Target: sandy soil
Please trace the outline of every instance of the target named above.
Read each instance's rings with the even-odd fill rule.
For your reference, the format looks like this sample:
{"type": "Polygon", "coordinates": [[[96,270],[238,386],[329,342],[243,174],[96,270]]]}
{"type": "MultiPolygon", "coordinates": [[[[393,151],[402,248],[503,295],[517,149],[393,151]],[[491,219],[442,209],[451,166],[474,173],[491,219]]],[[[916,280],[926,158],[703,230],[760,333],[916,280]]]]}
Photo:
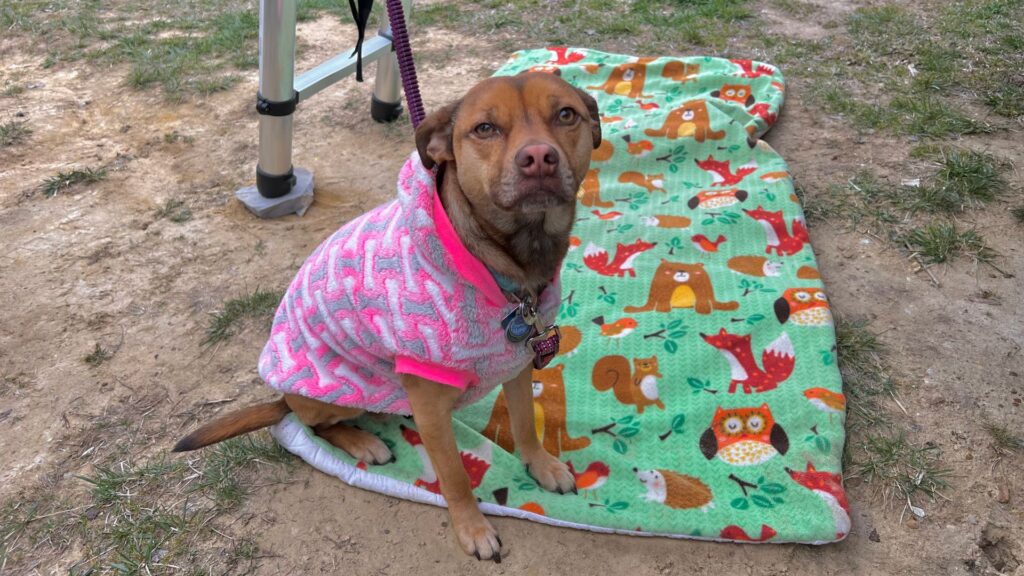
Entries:
{"type": "MultiPolygon", "coordinates": [[[[200,347],[210,312],[257,287],[283,287],[312,248],[348,218],[391,197],[395,174],[412,145],[407,123],[385,128],[368,120],[369,85],[341,84],[302,104],[296,121],[295,162],[316,174],[316,201],[305,217],[260,222],[234,200],[233,191],[252,177],[256,155],[255,72],[229,92],[170,106],[157,94],[123,89],[123,71],[80,66],[43,70],[42,55],[22,52],[0,39],[1,67],[32,85],[20,98],[0,100],[0,121],[23,115],[35,130],[26,144],[3,150],[0,165],[0,292],[6,301],[0,325],[0,501],[41,484],[74,506],[87,503],[87,488],[79,479],[123,440],[97,432],[97,423],[128,420],[132,454],[143,459],[164,451],[197,420],[272,395],[256,380],[255,361],[265,338],[263,326],[253,326],[213,350],[200,347]],[[43,178],[69,166],[109,166],[109,178],[49,199],[34,191],[43,178]],[[156,218],[155,210],[170,197],[185,201],[195,216],[183,225],[156,218]],[[81,360],[98,343],[117,352],[111,360],[93,369],[81,360]],[[190,138],[168,143],[163,136],[174,131],[190,138]]],[[[854,530],[845,542],[818,548],[788,545],[743,546],[589,534],[501,518],[494,520],[512,551],[503,565],[478,564],[458,552],[444,511],[354,489],[303,466],[288,485],[259,488],[221,530],[233,537],[254,537],[261,551],[257,574],[684,574],[995,574],[998,561],[1016,576],[1024,575],[1024,482],[1020,456],[997,458],[980,423],[992,418],[1018,431],[1023,427],[1024,303],[1024,231],[1001,206],[973,215],[1002,258],[997,265],[1010,276],[964,262],[934,269],[939,288],[900,253],[869,235],[818,225],[810,231],[834,307],[848,317],[870,318],[889,349],[913,441],[935,443],[954,472],[946,500],[916,502],[928,512],[923,522],[907,524],[899,503],[886,504],[877,486],[849,482],[854,530]]],[[[767,139],[789,162],[801,185],[812,193],[867,164],[893,180],[925,174],[924,164],[906,159],[904,146],[887,136],[858,137],[840,122],[804,105],[801,94],[809,88],[792,82],[785,111],[767,139]]],[[[438,32],[418,33],[416,48],[428,108],[445,103],[501,63],[504,54],[480,40],[438,32]]],[[[300,26],[303,68],[345,47],[352,35],[329,18],[300,26]]],[[[1019,131],[973,141],[1024,166],[1019,131]]],[[[36,571],[60,574],[80,558],[73,547],[61,557],[43,559],[36,571]]],[[[812,26],[805,34],[827,33],[812,26]]]]}

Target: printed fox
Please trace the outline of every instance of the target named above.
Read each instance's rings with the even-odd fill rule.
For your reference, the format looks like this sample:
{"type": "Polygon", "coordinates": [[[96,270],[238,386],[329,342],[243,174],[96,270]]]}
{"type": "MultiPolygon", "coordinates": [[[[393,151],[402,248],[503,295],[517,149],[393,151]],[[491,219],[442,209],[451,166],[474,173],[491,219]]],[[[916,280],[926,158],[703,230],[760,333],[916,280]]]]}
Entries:
{"type": "Polygon", "coordinates": [[[580,52],[570,52],[568,47],[560,46],[562,47],[548,47],[547,49],[553,53],[549,62],[560,65],[573,64],[585,58],[585,54],[580,52]]]}
{"type": "Polygon", "coordinates": [[[741,384],[745,394],[766,392],[774,389],[791,375],[795,364],[794,350],[788,335],[784,332],[765,349],[762,354],[763,371],[757,364],[751,350],[751,335],[728,334],[723,327],[717,335],[706,335],[701,332],[701,337],[710,345],[718,349],[726,359],[731,369],[731,380],[728,393],[735,393],[737,384],[741,384]]]}
{"type": "Polygon", "coordinates": [[[743,209],[745,213],[755,220],[759,221],[766,232],[767,240],[766,254],[770,254],[774,251],[778,255],[793,255],[799,252],[809,240],[808,232],[801,217],[794,218],[792,222],[792,235],[788,230],[781,211],[771,212],[765,210],[760,206],[754,210],[743,209]]]}
{"type": "Polygon", "coordinates": [[[788,468],[784,469],[795,482],[811,490],[824,501],[831,511],[836,525],[836,538],[841,539],[850,532],[851,520],[849,514],[849,508],[842,482],[841,474],[835,474],[828,472],[820,472],[816,470],[812,463],[808,462],[806,471],[802,472],[788,468]]]}
{"type": "Polygon", "coordinates": [[[720,161],[714,159],[710,154],[707,159],[702,161],[695,159],[696,165],[703,170],[711,173],[713,180],[711,186],[723,186],[721,187],[733,186],[741,182],[743,178],[757,170],[758,166],[756,162],[752,161],[736,169],[734,174],[730,169],[730,160],[720,161]]]}
{"type": "Polygon", "coordinates": [[[645,188],[649,194],[658,191],[665,192],[664,185],[664,174],[654,174],[644,175],[643,173],[632,171],[628,171],[620,174],[618,179],[619,183],[632,184],[645,188]]]}
{"type": "Polygon", "coordinates": [[[755,67],[752,60],[747,60],[733,59],[732,62],[740,68],[739,75],[745,78],[756,78],[765,75],[771,76],[775,74],[775,69],[769,65],[763,64],[759,64],[755,67]]]}
{"type": "Polygon", "coordinates": [[[608,251],[590,242],[584,252],[584,265],[602,275],[623,277],[627,273],[632,277],[636,276],[633,263],[639,254],[655,247],[657,243],[647,242],[640,239],[629,245],[617,244],[615,256],[608,262],[608,251]]]}
{"type": "Polygon", "coordinates": [[[767,524],[761,524],[760,536],[756,538],[750,535],[741,527],[737,525],[730,525],[722,529],[719,537],[723,539],[738,541],[759,542],[765,542],[777,535],[777,531],[767,524]]]}

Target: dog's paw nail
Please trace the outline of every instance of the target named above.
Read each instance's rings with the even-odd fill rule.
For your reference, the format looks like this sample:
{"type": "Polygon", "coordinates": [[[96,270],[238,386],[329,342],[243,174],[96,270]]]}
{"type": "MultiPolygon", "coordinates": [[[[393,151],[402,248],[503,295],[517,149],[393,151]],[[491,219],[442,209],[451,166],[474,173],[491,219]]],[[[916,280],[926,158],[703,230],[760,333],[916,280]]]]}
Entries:
{"type": "Polygon", "coordinates": [[[395,455],[392,455],[389,461],[389,463],[393,463],[397,461],[397,459],[395,455]]]}
{"type": "Polygon", "coordinates": [[[496,564],[500,564],[502,560],[501,556],[500,551],[495,554],[493,559],[496,564]]]}
{"type": "Polygon", "coordinates": [[[478,561],[482,559],[481,558],[479,552],[480,551],[474,551],[474,555],[478,561]]]}
{"type": "Polygon", "coordinates": [[[572,489],[572,493],[576,495],[578,495],[578,491],[577,487],[574,486],[572,489]]]}
{"type": "Polygon", "coordinates": [[[497,536],[495,536],[499,546],[499,548],[503,548],[503,544],[501,539],[497,536]]]}

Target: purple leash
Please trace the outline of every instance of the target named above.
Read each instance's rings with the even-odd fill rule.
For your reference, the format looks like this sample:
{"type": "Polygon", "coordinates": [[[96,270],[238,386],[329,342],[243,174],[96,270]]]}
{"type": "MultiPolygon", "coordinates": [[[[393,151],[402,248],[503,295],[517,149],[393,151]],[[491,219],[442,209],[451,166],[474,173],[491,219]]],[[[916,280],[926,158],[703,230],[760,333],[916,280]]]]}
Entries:
{"type": "Polygon", "coordinates": [[[404,13],[401,0],[387,0],[386,5],[392,33],[392,40],[396,54],[401,79],[406,98],[413,127],[415,128],[421,123],[425,116],[419,90],[416,72],[405,22],[404,13]]]}

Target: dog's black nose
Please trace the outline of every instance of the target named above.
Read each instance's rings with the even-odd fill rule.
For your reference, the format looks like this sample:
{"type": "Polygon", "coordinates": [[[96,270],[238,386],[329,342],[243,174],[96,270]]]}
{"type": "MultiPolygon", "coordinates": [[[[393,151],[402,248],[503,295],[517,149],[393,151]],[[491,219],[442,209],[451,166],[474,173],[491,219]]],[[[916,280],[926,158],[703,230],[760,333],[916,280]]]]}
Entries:
{"type": "Polygon", "coordinates": [[[555,175],[559,162],[559,155],[557,150],[552,146],[544,144],[533,144],[525,146],[518,151],[515,158],[516,163],[523,175],[529,177],[543,177],[555,175]]]}

